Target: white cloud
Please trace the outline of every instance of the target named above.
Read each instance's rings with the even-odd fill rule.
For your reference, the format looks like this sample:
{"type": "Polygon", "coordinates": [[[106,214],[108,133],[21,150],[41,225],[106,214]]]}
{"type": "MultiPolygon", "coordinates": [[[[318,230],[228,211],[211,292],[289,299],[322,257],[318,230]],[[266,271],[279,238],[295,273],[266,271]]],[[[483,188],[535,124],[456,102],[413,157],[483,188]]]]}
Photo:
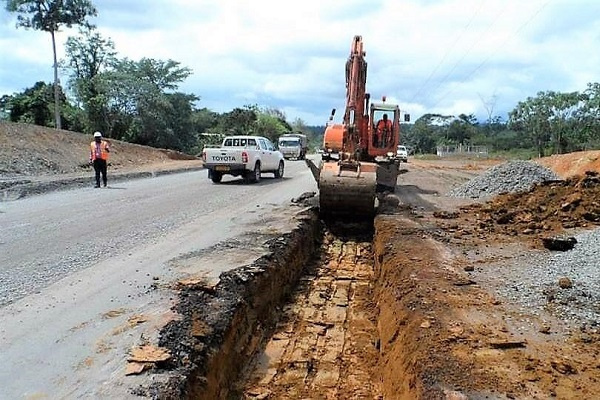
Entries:
{"type": "MultiPolygon", "coordinates": [[[[482,118],[487,117],[483,100],[496,96],[496,113],[504,117],[518,102],[542,90],[583,91],[588,82],[597,81],[600,61],[597,45],[600,41],[600,3],[592,0],[429,0],[378,0],[275,2],[260,0],[245,2],[230,0],[156,0],[151,2],[105,0],[96,4],[99,14],[95,21],[102,36],[113,39],[119,57],[172,59],[193,70],[193,74],[181,86],[181,90],[201,96],[200,106],[223,112],[248,104],[279,108],[292,120],[299,117],[311,124],[323,124],[334,106],[343,115],[345,88],[344,68],[353,35],[363,35],[369,68],[367,87],[374,100],[386,95],[389,101],[395,101],[415,119],[424,113],[473,113],[482,118]]],[[[0,94],[18,92],[40,80],[51,82],[52,53],[48,34],[14,28],[14,18],[2,10],[0,16],[0,94]]],[[[63,45],[69,32],[61,32],[58,37],[59,56],[64,53],[63,45]]]]}

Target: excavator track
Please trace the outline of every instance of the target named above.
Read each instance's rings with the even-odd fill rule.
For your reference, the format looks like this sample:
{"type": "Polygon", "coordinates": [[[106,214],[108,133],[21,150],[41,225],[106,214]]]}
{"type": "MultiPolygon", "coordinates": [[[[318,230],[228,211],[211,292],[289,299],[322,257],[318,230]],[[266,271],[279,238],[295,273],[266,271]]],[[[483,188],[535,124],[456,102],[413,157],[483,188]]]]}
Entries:
{"type": "Polygon", "coordinates": [[[377,170],[377,165],[372,163],[361,163],[358,170],[345,170],[339,163],[333,162],[325,162],[322,166],[318,180],[320,193],[320,212],[323,217],[334,217],[338,216],[362,218],[372,218],[375,214],[375,204],[377,180],[376,172],[377,170]]]}

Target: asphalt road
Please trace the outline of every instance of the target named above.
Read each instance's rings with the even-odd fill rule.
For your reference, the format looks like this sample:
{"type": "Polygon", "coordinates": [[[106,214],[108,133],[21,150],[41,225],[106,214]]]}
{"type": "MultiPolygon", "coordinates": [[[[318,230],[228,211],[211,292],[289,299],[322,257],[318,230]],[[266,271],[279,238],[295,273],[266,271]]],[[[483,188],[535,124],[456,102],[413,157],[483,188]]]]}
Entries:
{"type": "Polygon", "coordinates": [[[160,327],[173,316],[169,311],[175,296],[168,284],[190,274],[215,279],[222,270],[235,267],[258,252],[250,246],[243,252],[210,252],[228,241],[240,242],[237,238],[283,233],[293,225],[291,199],[307,191],[316,191],[316,184],[303,161],[288,161],[284,178],[278,181],[266,173],[259,184],[246,185],[238,178],[225,177],[221,185],[212,184],[205,170],[115,183],[101,189],[86,188],[52,193],[0,204],[0,380],[0,399],[56,398],[133,398],[128,389],[146,381],[148,376],[124,376],[128,350],[146,341],[153,342],[160,327]]]}

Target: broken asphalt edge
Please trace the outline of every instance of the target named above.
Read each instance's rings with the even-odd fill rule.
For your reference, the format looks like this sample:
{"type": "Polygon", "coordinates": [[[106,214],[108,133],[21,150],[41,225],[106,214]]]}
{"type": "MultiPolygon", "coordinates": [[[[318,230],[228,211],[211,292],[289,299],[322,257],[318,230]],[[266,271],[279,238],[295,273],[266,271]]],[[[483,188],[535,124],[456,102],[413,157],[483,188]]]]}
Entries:
{"type": "Polygon", "coordinates": [[[184,398],[205,399],[226,398],[237,389],[231,386],[237,381],[250,358],[273,333],[284,303],[291,296],[305,272],[307,263],[313,258],[320,244],[322,225],[314,209],[308,208],[296,215],[299,224],[289,232],[270,240],[268,253],[250,264],[222,273],[216,286],[208,288],[196,285],[181,288],[174,309],[182,318],[169,322],[160,332],[159,346],[168,349],[172,357],[168,364],[154,371],[157,379],[149,386],[132,388],[132,394],[159,399],[184,398]]]}

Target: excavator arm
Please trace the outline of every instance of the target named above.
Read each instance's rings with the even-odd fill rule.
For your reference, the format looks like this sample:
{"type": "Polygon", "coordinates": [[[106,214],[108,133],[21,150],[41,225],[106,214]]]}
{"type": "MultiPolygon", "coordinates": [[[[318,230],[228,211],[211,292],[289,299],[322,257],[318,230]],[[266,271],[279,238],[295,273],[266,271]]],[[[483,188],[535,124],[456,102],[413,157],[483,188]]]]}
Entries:
{"type": "Polygon", "coordinates": [[[334,153],[339,154],[339,159],[350,160],[354,160],[358,151],[359,153],[361,144],[366,142],[366,134],[368,126],[368,115],[365,113],[368,108],[368,100],[369,96],[366,92],[367,63],[365,59],[365,53],[363,49],[362,37],[358,35],[354,37],[351,45],[350,54],[346,63],[346,102],[344,115],[342,124],[329,124],[325,130],[324,139],[324,148],[330,153],[334,153]]]}
{"type": "MultiPolygon", "coordinates": [[[[325,130],[323,146],[325,151],[322,161],[318,167],[308,159],[307,163],[319,186],[320,208],[321,215],[328,217],[339,216],[346,217],[372,217],[375,213],[375,201],[378,178],[386,177],[386,181],[395,183],[397,168],[386,166],[384,172],[376,160],[378,153],[386,154],[387,149],[373,149],[371,142],[371,120],[369,103],[370,95],[366,92],[367,64],[361,36],[357,35],[352,40],[350,52],[345,68],[346,80],[346,101],[345,110],[341,124],[328,123],[325,130]]],[[[393,120],[398,121],[396,116],[393,120]]]]}

